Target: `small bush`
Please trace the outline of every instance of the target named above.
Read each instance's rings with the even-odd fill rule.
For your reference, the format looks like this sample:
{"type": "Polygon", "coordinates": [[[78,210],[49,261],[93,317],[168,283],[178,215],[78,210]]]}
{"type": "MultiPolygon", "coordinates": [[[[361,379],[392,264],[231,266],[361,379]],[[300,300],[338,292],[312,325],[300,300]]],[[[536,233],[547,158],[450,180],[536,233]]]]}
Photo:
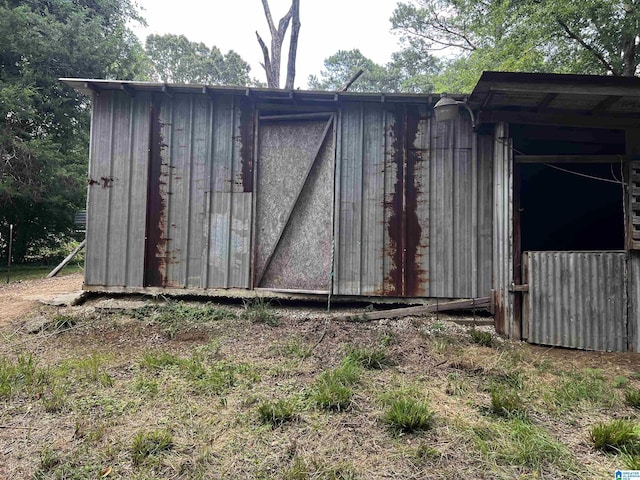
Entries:
{"type": "Polygon", "coordinates": [[[258,407],[258,414],[262,423],[269,424],[276,426],[281,425],[292,420],[294,418],[295,404],[292,400],[278,400],[274,402],[266,401],[258,407]]]}
{"type": "Polygon", "coordinates": [[[433,423],[434,413],[425,401],[419,401],[412,398],[393,399],[382,416],[382,421],[393,429],[405,432],[411,432],[419,430],[426,430],[432,427],[433,423]]]}
{"type": "Polygon", "coordinates": [[[244,300],[244,308],[241,317],[254,323],[264,323],[270,326],[278,326],[280,322],[269,301],[261,297],[257,297],[250,300],[244,300]]]}
{"type": "Polygon", "coordinates": [[[156,456],[165,451],[171,450],[174,446],[171,434],[165,430],[155,430],[148,432],[140,432],[134,437],[130,451],[132,456],[133,463],[139,465],[144,463],[151,458],[156,456]]]}
{"type": "Polygon", "coordinates": [[[625,399],[627,404],[635,408],[640,409],[640,390],[638,389],[627,389],[625,392],[625,399]]]}
{"type": "Polygon", "coordinates": [[[489,332],[478,330],[474,328],[470,332],[471,341],[476,344],[487,347],[491,347],[493,339],[493,335],[489,332]]]}
{"type": "Polygon", "coordinates": [[[354,347],[347,350],[347,357],[364,368],[369,369],[381,369],[385,366],[391,365],[392,363],[384,348],[380,347],[362,347],[358,348],[354,347]]]}
{"type": "Polygon", "coordinates": [[[312,393],[312,401],[322,409],[341,411],[346,409],[350,406],[353,395],[353,391],[351,387],[359,380],[360,372],[359,368],[353,361],[346,359],[338,368],[323,372],[314,383],[312,393]]]}
{"type": "Polygon", "coordinates": [[[505,417],[517,416],[520,417],[526,417],[526,412],[521,398],[518,393],[512,390],[497,388],[491,389],[491,410],[494,414],[505,417]]]}
{"type": "Polygon", "coordinates": [[[636,431],[636,426],[632,420],[618,419],[607,423],[601,422],[593,426],[590,430],[590,437],[596,449],[607,452],[616,452],[621,450],[636,451],[640,445],[640,437],[636,431]]]}

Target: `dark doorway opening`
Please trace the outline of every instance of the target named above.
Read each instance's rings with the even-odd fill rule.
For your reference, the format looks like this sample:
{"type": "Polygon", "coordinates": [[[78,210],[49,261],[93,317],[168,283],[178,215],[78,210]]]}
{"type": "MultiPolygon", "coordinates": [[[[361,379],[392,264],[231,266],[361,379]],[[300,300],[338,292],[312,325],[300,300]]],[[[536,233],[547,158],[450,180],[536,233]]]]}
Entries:
{"type": "Polygon", "coordinates": [[[624,132],[619,130],[529,126],[512,126],[511,132],[513,140],[515,158],[525,160],[527,155],[561,155],[590,156],[590,162],[581,162],[577,159],[571,163],[558,162],[546,163],[517,163],[519,178],[521,251],[559,251],[622,250],[624,246],[624,213],[623,200],[624,192],[621,184],[623,164],[619,162],[594,163],[593,155],[624,155],[625,149],[624,132]]]}

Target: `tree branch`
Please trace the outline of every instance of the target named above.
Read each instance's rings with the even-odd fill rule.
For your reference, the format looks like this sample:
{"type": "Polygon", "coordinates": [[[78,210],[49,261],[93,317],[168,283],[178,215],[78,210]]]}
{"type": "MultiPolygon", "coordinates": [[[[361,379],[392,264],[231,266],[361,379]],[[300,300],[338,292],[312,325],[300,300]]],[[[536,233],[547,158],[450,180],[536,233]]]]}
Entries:
{"type": "Polygon", "coordinates": [[[266,73],[268,86],[271,86],[272,80],[271,62],[270,60],[268,48],[262,39],[257,31],[256,32],[257,39],[263,54],[264,62],[262,65],[266,73]]]}
{"type": "Polygon", "coordinates": [[[622,74],[612,65],[606,60],[602,54],[596,48],[589,44],[577,34],[570,29],[566,23],[562,20],[556,16],[556,21],[564,30],[569,37],[570,38],[576,41],[584,48],[593,55],[594,55],[599,62],[604,65],[606,69],[616,76],[620,76],[622,74]]]}
{"type": "Polygon", "coordinates": [[[264,11],[269,27],[272,36],[276,34],[277,31],[271,14],[270,9],[268,2],[268,0],[262,0],[264,11]]]}

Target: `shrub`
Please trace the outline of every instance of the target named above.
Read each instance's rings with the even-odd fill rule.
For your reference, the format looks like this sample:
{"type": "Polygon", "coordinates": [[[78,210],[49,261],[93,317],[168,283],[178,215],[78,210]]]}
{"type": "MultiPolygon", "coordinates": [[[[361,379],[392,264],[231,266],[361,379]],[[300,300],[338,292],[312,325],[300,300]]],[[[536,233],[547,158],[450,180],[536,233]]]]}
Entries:
{"type": "Polygon", "coordinates": [[[632,407],[640,409],[640,390],[636,389],[627,389],[625,392],[625,399],[627,404],[632,407]]]}

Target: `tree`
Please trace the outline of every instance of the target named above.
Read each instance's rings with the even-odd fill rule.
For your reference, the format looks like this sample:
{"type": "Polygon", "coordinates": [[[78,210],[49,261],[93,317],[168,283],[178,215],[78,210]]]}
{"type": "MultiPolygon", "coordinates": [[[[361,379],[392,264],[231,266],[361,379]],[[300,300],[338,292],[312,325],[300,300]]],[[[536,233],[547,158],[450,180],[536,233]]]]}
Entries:
{"type": "Polygon", "coordinates": [[[128,79],[143,73],[144,58],[142,48],[134,34],[127,27],[128,21],[141,20],[132,2],[128,0],[30,0],[26,1],[0,0],[0,146],[0,234],[6,240],[9,223],[15,225],[14,255],[17,261],[22,261],[28,252],[41,246],[54,244],[72,231],[75,210],[83,208],[85,195],[90,112],[87,99],[58,81],[58,77],[113,78],[128,79]]]}
{"type": "Polygon", "coordinates": [[[224,55],[215,45],[210,49],[203,43],[191,42],[183,35],[165,34],[167,35],[149,35],[146,40],[146,51],[152,66],[152,78],[157,81],[176,83],[190,83],[236,85],[244,86],[250,83],[249,73],[251,67],[233,49],[224,55]]]}
{"type": "Polygon", "coordinates": [[[269,26],[271,37],[271,54],[269,54],[269,50],[259,33],[256,31],[257,39],[262,51],[264,62],[261,64],[265,71],[267,80],[267,86],[270,88],[280,88],[281,53],[286,33],[291,22],[293,23],[290,40],[287,67],[287,73],[285,85],[285,89],[293,89],[294,85],[296,71],[295,67],[297,51],[297,46],[300,27],[299,0],[292,0],[292,4],[288,12],[280,19],[277,29],[273,20],[268,2],[268,0],[262,0],[264,12],[269,26]]]}
{"type": "Polygon", "coordinates": [[[467,90],[471,88],[483,70],[493,70],[604,74],[632,76],[638,73],[638,33],[640,29],[640,13],[637,0],[586,0],[567,2],[548,0],[416,0],[412,3],[399,3],[391,18],[394,30],[400,33],[408,48],[432,52],[440,50],[456,56],[449,62],[437,86],[453,82],[467,90]]]}
{"type": "Polygon", "coordinates": [[[341,50],[324,61],[324,69],[319,76],[313,75],[309,77],[308,82],[310,88],[321,90],[338,90],[343,87],[359,69],[364,70],[364,74],[349,88],[350,91],[361,92],[402,92],[427,93],[432,90],[431,77],[438,69],[438,61],[430,54],[420,55],[413,51],[405,50],[393,54],[392,60],[385,65],[379,65],[363,55],[357,48],[349,51],[341,50]]]}

